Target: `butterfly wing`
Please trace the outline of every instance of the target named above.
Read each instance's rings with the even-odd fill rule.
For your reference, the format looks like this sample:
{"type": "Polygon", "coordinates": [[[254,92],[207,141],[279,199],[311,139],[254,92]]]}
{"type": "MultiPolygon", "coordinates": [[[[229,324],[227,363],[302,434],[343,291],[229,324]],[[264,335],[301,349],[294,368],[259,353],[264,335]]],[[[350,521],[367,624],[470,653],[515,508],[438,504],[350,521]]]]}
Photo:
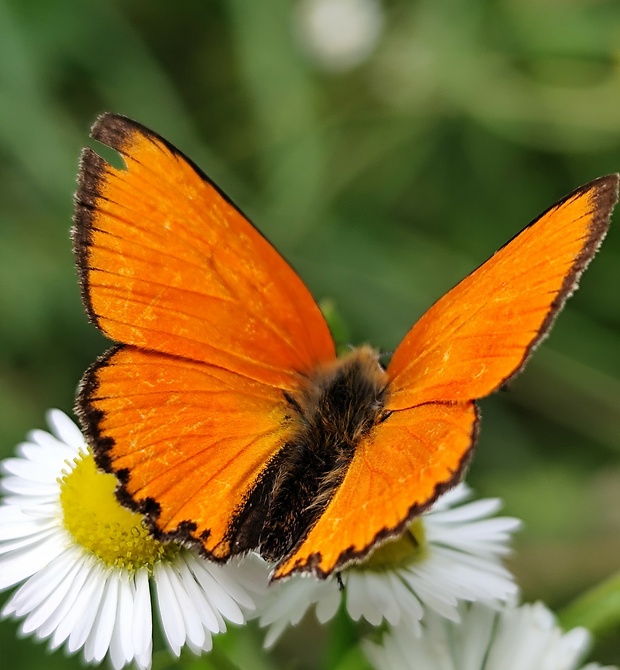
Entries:
{"type": "Polygon", "coordinates": [[[583,186],[554,205],[498,251],[486,262],[435,303],[412,328],[396,350],[389,365],[391,408],[395,410],[416,406],[426,402],[467,400],[484,397],[508,381],[518,373],[534,348],[548,332],[557,314],[576,287],[581,275],[598,249],[608,229],[610,215],[618,195],[618,175],[609,175],[583,186]]]}
{"type": "Polygon", "coordinates": [[[159,136],[125,117],[104,114],[94,125],[91,137],[120,152],[127,169],[114,168],[88,148],[83,153],[77,198],[74,240],[84,300],[92,320],[112,340],[219,366],[265,383],[288,387],[297,383],[297,376],[334,357],[334,345],[322,314],[301,280],[265,238],[192,162],[159,136]]]}
{"type": "Polygon", "coordinates": [[[280,390],[212,365],[128,346],[121,346],[110,351],[86,374],[79,399],[82,415],[91,431],[99,465],[116,475],[121,483],[120,496],[123,502],[147,515],[158,536],[199,542],[213,558],[224,560],[236,552],[228,538],[229,525],[248,494],[260,479],[265,466],[287,440],[291,426],[280,390]]]}
{"type": "Polygon", "coordinates": [[[356,450],[341,486],[309,534],[276,566],[275,578],[285,577],[293,572],[312,570],[324,576],[350,561],[364,557],[380,540],[399,534],[406,524],[461,478],[475,443],[477,419],[474,400],[487,395],[513,377],[521,368],[534,347],[548,331],[556,315],[577,284],[578,279],[600,245],[608,227],[610,214],[617,199],[618,175],[611,175],[587,184],[557,203],[438,301],[418,321],[397,348],[388,367],[387,418],[377,424],[356,450]]]}
{"type": "Polygon", "coordinates": [[[285,577],[294,572],[314,571],[318,576],[325,577],[353,560],[363,558],[379,541],[399,534],[410,520],[425,509],[439,494],[451,486],[467,463],[477,430],[477,414],[475,404],[471,401],[463,403],[431,403],[403,411],[395,412],[379,425],[358,445],[343,482],[324,512],[308,534],[294,550],[278,564],[274,573],[274,579],[285,577]]]}
{"type": "Polygon", "coordinates": [[[232,551],[225,537],[228,524],[267,464],[282,446],[292,427],[286,395],[317,366],[335,357],[334,344],[322,314],[301,280],[267,241],[197,167],[159,136],[125,117],[104,115],[96,122],[91,136],[121,153],[126,168],[113,167],[88,148],[83,153],[76,203],[74,242],[85,305],[93,321],[109,337],[121,343],[99,361],[84,375],[77,408],[96,452],[99,464],[122,480],[120,496],[134,508],[147,513],[161,535],[197,538],[214,557],[225,559],[232,551]]]}

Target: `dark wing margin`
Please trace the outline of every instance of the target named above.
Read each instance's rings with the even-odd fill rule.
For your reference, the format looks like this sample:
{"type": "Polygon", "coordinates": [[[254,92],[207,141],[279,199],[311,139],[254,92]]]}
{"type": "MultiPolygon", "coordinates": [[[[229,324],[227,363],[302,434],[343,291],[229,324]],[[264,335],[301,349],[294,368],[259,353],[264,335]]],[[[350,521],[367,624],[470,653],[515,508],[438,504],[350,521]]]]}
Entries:
{"type": "MultiPolygon", "coordinates": [[[[515,378],[519,375],[535,349],[548,335],[559,313],[567,300],[577,289],[580,278],[598,251],[608,231],[612,211],[618,200],[620,174],[610,174],[594,180],[580,187],[563,198],[525,227],[529,228],[548,213],[585,192],[594,191],[593,203],[595,212],[590,225],[588,238],[575,262],[571,272],[566,275],[562,286],[555,298],[545,320],[543,322],[537,335],[526,350],[521,363],[515,371],[499,384],[497,388],[505,388],[515,378]]],[[[508,245],[509,241],[502,248],[508,245]]]]}

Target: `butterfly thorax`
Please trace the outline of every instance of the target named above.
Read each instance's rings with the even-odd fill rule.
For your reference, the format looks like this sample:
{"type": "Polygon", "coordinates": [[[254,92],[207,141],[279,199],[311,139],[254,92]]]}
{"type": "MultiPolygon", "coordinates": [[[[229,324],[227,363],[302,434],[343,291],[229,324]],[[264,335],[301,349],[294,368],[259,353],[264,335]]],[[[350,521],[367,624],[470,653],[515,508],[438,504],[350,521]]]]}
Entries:
{"type": "Polygon", "coordinates": [[[379,362],[379,352],[365,345],[319,369],[307,379],[298,392],[285,394],[288,409],[287,420],[295,427],[291,436],[264,469],[258,482],[237,514],[229,538],[234,554],[257,548],[266,559],[278,560],[304,537],[327,506],[343,480],[356,449],[375,426],[386,418],[387,377],[379,362]]]}

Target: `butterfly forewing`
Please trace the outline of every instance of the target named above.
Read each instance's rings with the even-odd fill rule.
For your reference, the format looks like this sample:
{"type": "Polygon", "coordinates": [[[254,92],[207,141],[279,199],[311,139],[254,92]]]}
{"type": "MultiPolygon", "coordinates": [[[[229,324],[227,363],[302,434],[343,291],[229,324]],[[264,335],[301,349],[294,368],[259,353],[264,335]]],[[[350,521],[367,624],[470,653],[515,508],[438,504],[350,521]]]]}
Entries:
{"type": "Polygon", "coordinates": [[[428,402],[476,399],[488,395],[519,371],[533,348],[548,331],[555,316],[576,286],[579,278],[598,248],[607,230],[611,211],[617,199],[618,176],[612,175],[596,180],[580,188],[552,207],[433,305],[413,327],[395,351],[388,368],[390,380],[390,410],[402,409],[428,402]]]}
{"type": "Polygon", "coordinates": [[[285,261],[247,219],[183,155],[154,133],[123,117],[103,115],[94,126],[92,136],[122,153],[127,169],[114,168],[88,148],[83,155],[76,209],[75,244],[85,301],[94,320],[107,336],[118,341],[220,366],[258,380],[288,388],[295,386],[297,376],[334,357],[334,347],[326,322],[306,287],[285,261]]]}

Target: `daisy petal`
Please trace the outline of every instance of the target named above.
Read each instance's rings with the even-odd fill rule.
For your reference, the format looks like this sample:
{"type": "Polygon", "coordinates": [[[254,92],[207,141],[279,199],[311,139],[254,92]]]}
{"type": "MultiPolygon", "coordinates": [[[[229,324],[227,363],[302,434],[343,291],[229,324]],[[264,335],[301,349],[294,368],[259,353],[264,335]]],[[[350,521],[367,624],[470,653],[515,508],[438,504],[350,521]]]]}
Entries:
{"type": "MultiPolygon", "coordinates": [[[[459,606],[460,624],[453,623],[430,612],[423,624],[423,635],[413,637],[405,624],[398,625],[385,635],[380,645],[369,641],[363,642],[363,648],[373,667],[381,670],[392,668],[400,670],[576,670],[589,649],[589,634],[580,627],[564,634],[557,626],[553,614],[541,603],[497,610],[479,603],[459,606]]],[[[589,664],[581,670],[606,670],[595,664],[589,664]]]]}

